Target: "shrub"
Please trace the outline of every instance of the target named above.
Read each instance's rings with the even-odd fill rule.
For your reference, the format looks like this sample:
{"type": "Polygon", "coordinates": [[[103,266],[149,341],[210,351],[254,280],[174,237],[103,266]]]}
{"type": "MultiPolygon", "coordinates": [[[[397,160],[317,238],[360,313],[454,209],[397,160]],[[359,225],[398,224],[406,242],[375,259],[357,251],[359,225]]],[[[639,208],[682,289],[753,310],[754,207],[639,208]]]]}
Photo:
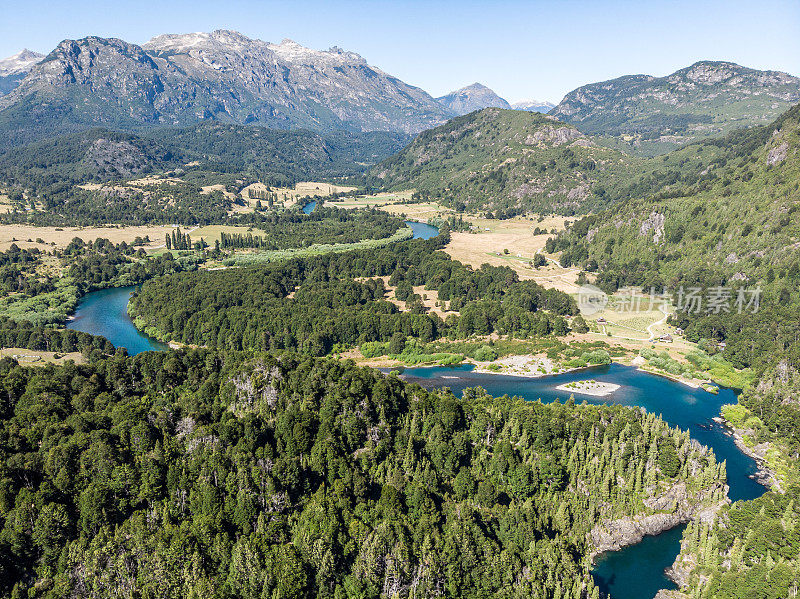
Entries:
{"type": "Polygon", "coordinates": [[[496,360],[498,356],[497,352],[491,347],[487,345],[483,345],[475,350],[473,357],[475,360],[482,361],[488,361],[490,362],[496,360]]]}

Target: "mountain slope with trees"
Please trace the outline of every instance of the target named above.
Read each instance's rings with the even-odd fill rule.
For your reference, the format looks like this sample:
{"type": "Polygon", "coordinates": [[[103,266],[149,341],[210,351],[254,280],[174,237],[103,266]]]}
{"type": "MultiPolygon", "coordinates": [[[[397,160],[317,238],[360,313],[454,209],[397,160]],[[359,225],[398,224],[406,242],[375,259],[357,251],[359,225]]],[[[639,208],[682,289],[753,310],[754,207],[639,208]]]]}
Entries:
{"type": "Polygon", "coordinates": [[[608,136],[608,143],[646,155],[662,154],[688,142],[727,133],[736,128],[767,124],[800,100],[800,78],[781,72],[750,69],[730,62],[702,61],[664,77],[645,75],[631,75],[580,87],[569,93],[549,114],[575,125],[588,134],[608,136]]]}
{"type": "Polygon", "coordinates": [[[354,133],[341,131],[324,135],[304,130],[286,131],[261,127],[215,123],[202,123],[188,128],[164,128],[138,135],[99,128],[16,147],[0,155],[0,180],[7,186],[30,195],[49,195],[68,191],[70,187],[82,183],[121,180],[148,173],[182,169],[245,174],[267,183],[291,185],[299,181],[363,175],[369,166],[399,150],[409,140],[405,134],[385,132],[354,133]]]}
{"type": "Polygon", "coordinates": [[[581,214],[604,207],[624,192],[624,187],[636,171],[639,160],[612,149],[600,146],[573,126],[557,121],[552,117],[532,112],[490,108],[453,119],[446,124],[420,134],[404,150],[371,169],[371,181],[390,189],[414,188],[421,196],[437,200],[457,209],[481,210],[505,217],[534,210],[543,213],[581,214]]]}

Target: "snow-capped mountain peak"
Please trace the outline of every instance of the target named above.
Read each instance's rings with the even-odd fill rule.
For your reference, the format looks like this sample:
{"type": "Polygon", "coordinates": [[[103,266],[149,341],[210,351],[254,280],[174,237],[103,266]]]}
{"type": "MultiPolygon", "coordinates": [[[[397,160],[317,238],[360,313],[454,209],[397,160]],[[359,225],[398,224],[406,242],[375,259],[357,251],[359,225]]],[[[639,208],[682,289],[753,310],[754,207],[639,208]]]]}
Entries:
{"type": "Polygon", "coordinates": [[[32,67],[43,59],[44,55],[24,49],[18,53],[5,59],[0,59],[0,76],[4,77],[28,72],[32,67]]]}

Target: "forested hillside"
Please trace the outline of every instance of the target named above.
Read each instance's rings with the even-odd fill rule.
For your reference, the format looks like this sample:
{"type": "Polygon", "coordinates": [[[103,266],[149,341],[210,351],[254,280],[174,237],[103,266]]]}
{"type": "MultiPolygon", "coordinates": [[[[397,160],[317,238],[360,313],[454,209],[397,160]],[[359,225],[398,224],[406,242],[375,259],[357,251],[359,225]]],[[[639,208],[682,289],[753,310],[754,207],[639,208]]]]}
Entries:
{"type": "Polygon", "coordinates": [[[400,150],[411,139],[407,134],[381,131],[363,132],[336,131],[324,134],[298,129],[290,131],[254,126],[224,124],[211,122],[182,129],[159,129],[146,135],[162,144],[183,152],[192,160],[200,162],[200,167],[208,170],[247,173],[266,183],[284,185],[302,181],[361,175],[372,165],[400,150]]]}
{"type": "Polygon", "coordinates": [[[424,132],[402,151],[373,168],[370,173],[373,183],[391,189],[416,189],[420,196],[437,200],[453,208],[487,212],[502,217],[529,212],[572,214],[582,214],[603,208],[626,193],[628,183],[638,167],[638,160],[619,152],[599,145],[572,126],[538,113],[490,108],[453,119],[446,124],[424,132]]]}
{"type": "Polygon", "coordinates": [[[299,181],[326,179],[361,175],[373,164],[400,150],[409,138],[404,134],[383,132],[356,133],[340,132],[323,135],[304,130],[286,131],[260,127],[213,123],[205,123],[193,127],[159,129],[140,136],[99,128],[14,148],[0,155],[0,184],[15,193],[24,193],[41,201],[66,197],[72,193],[81,194],[73,186],[85,183],[121,180],[178,169],[186,171],[237,174],[254,178],[268,185],[292,185],[299,181]]]}
{"type": "Polygon", "coordinates": [[[0,593],[14,597],[279,597],[410,596],[598,598],[587,568],[588,532],[595,521],[652,511],[644,505],[686,482],[691,499],[701,505],[720,500],[725,471],[706,450],[651,415],[618,406],[598,407],[533,403],[468,393],[460,399],[447,392],[429,392],[346,362],[193,350],[106,359],[83,366],[24,368],[9,359],[0,360],[0,450],[6,458],[0,464],[0,593]]]}
{"type": "Polygon", "coordinates": [[[676,291],[680,287],[728,287],[735,298],[738,288],[763,288],[759,314],[703,313],[691,316],[679,312],[676,320],[693,340],[704,337],[728,342],[725,353],[738,367],[770,361],[797,342],[798,285],[800,277],[800,106],[795,106],[771,125],[688,147],[664,159],[665,170],[649,176],[663,191],[646,199],[629,200],[602,213],[578,221],[570,231],[547,243],[549,252],[561,252],[560,263],[598,271],[598,284],[610,291],[624,285],[639,285],[676,291]],[[684,175],[669,167],[683,162],[684,175]]]}

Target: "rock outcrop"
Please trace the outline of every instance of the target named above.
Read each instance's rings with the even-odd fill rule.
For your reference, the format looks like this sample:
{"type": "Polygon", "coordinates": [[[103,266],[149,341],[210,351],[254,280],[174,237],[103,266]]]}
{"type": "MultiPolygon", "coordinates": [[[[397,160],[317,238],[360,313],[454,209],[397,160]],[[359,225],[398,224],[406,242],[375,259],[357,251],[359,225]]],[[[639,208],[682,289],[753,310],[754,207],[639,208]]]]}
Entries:
{"type": "Polygon", "coordinates": [[[589,534],[589,540],[593,548],[591,557],[607,551],[616,551],[626,546],[638,543],[646,536],[658,534],[694,519],[708,522],[720,508],[731,502],[727,497],[727,488],[714,486],[695,496],[688,492],[685,483],[676,484],[667,491],[646,501],[645,506],[655,513],[611,520],[605,520],[596,525],[589,534]],[[725,499],[719,501],[713,501],[714,493],[723,490],[725,499]]]}

